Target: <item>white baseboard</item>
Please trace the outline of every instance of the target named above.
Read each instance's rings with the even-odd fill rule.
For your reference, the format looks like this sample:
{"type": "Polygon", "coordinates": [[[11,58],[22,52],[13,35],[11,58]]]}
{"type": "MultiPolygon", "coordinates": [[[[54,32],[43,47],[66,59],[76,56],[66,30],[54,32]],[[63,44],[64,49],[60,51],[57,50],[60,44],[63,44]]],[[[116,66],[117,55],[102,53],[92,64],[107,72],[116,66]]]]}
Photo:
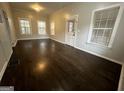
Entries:
{"type": "Polygon", "coordinates": [[[9,61],[13,52],[12,50],[11,53],[8,59],[5,63],[0,73],[0,81],[1,81],[5,71],[7,67],[9,61]]]}
{"type": "MultiPolygon", "coordinates": [[[[108,60],[118,64],[123,65],[123,62],[118,61],[107,57],[101,55],[97,53],[92,52],[85,49],[82,49],[78,47],[73,47],[82,51],[85,51],[86,52],[94,55],[108,60]]],[[[64,42],[54,39],[50,38],[51,39],[55,41],[60,42],[60,43],[68,45],[69,44],[67,44],[64,42]]]]}
{"type": "Polygon", "coordinates": [[[17,43],[17,39],[14,44],[14,45],[11,46],[14,47],[15,47],[17,43]]]}
{"type": "Polygon", "coordinates": [[[23,38],[17,39],[13,46],[14,48],[16,45],[18,40],[29,40],[42,39],[49,39],[49,37],[43,37],[41,38],[23,38]]]}
{"type": "Polygon", "coordinates": [[[49,37],[43,37],[39,38],[20,38],[16,40],[28,40],[39,39],[49,39],[49,37]]]}
{"type": "Polygon", "coordinates": [[[82,51],[84,51],[88,53],[92,54],[101,58],[103,58],[113,62],[118,64],[123,65],[123,62],[118,61],[107,57],[101,55],[97,53],[92,52],[84,49],[82,49],[78,47],[73,47],[82,51]]]}
{"type": "Polygon", "coordinates": [[[121,71],[120,76],[118,87],[118,91],[124,91],[124,88],[123,90],[124,86],[124,82],[123,84],[124,76],[124,65],[123,63],[121,71]]]}
{"type": "Polygon", "coordinates": [[[61,41],[51,38],[50,39],[60,43],[64,44],[66,43],[61,41]]]}

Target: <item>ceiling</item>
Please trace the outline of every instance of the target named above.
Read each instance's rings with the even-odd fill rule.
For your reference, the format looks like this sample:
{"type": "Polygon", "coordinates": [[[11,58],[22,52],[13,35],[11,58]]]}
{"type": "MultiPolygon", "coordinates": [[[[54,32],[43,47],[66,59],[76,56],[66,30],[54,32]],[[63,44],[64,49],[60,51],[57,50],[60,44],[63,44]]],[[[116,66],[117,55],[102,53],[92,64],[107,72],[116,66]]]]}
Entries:
{"type": "Polygon", "coordinates": [[[42,13],[44,15],[48,15],[58,10],[71,4],[73,3],[67,2],[37,2],[39,3],[27,2],[28,3],[24,2],[13,2],[11,3],[10,4],[10,5],[13,11],[14,10],[20,9],[23,10],[32,11],[37,12],[35,10],[30,7],[35,4],[36,4],[42,7],[44,9],[39,12],[42,13]]]}

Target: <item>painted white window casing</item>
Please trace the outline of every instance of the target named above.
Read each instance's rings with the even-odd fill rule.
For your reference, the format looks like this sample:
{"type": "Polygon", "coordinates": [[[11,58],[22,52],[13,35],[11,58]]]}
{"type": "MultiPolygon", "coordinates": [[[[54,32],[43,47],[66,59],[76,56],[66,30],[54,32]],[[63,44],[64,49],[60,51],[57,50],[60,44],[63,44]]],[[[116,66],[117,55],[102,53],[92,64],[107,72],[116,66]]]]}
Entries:
{"type": "Polygon", "coordinates": [[[121,6],[117,5],[113,6],[111,6],[106,8],[100,9],[93,11],[92,16],[90,30],[88,40],[89,43],[91,43],[104,46],[111,47],[112,47],[112,45],[117,29],[122,13],[122,9],[121,6]]]}
{"type": "Polygon", "coordinates": [[[22,36],[23,35],[30,35],[31,34],[31,30],[30,21],[29,20],[25,18],[20,18],[22,19],[19,19],[20,28],[22,36]]]}

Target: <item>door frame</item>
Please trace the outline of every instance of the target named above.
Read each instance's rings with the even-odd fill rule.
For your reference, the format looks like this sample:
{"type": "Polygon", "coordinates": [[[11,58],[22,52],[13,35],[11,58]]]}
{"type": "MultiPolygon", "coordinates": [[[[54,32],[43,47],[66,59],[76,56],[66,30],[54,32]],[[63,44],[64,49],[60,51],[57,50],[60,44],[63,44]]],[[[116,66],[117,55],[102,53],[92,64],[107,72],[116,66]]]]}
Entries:
{"type": "Polygon", "coordinates": [[[66,22],[65,31],[65,44],[72,46],[72,47],[76,47],[77,34],[78,30],[78,23],[79,19],[78,21],[79,15],[70,15],[72,16],[68,16],[70,17],[65,20],[66,21],[65,24],[66,22]],[[76,26],[75,29],[76,29],[75,32],[74,41],[74,45],[73,46],[69,44],[68,43],[68,39],[67,41],[68,37],[67,39],[68,35],[67,34],[68,32],[68,20],[76,20],[75,25],[76,26]]]}

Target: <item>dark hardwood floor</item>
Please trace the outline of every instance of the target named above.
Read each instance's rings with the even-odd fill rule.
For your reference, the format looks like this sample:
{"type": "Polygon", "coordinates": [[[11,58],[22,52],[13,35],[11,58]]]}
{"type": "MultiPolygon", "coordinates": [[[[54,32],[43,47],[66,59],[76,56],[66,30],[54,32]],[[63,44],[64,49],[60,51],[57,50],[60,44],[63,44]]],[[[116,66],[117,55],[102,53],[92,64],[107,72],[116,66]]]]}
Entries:
{"type": "Polygon", "coordinates": [[[69,91],[78,90],[84,91],[85,90],[89,91],[90,90],[94,91],[95,90],[117,90],[119,78],[120,77],[121,65],[117,64],[101,58],[95,56],[85,52],[78,50],[74,48],[54,41],[49,39],[44,39],[46,40],[34,40],[18,41],[18,42],[15,48],[13,49],[14,51],[11,58],[7,68],[0,84],[2,86],[14,86],[15,91],[16,90],[46,90],[51,91],[49,90],[58,91],[65,90],[69,91]]]}

